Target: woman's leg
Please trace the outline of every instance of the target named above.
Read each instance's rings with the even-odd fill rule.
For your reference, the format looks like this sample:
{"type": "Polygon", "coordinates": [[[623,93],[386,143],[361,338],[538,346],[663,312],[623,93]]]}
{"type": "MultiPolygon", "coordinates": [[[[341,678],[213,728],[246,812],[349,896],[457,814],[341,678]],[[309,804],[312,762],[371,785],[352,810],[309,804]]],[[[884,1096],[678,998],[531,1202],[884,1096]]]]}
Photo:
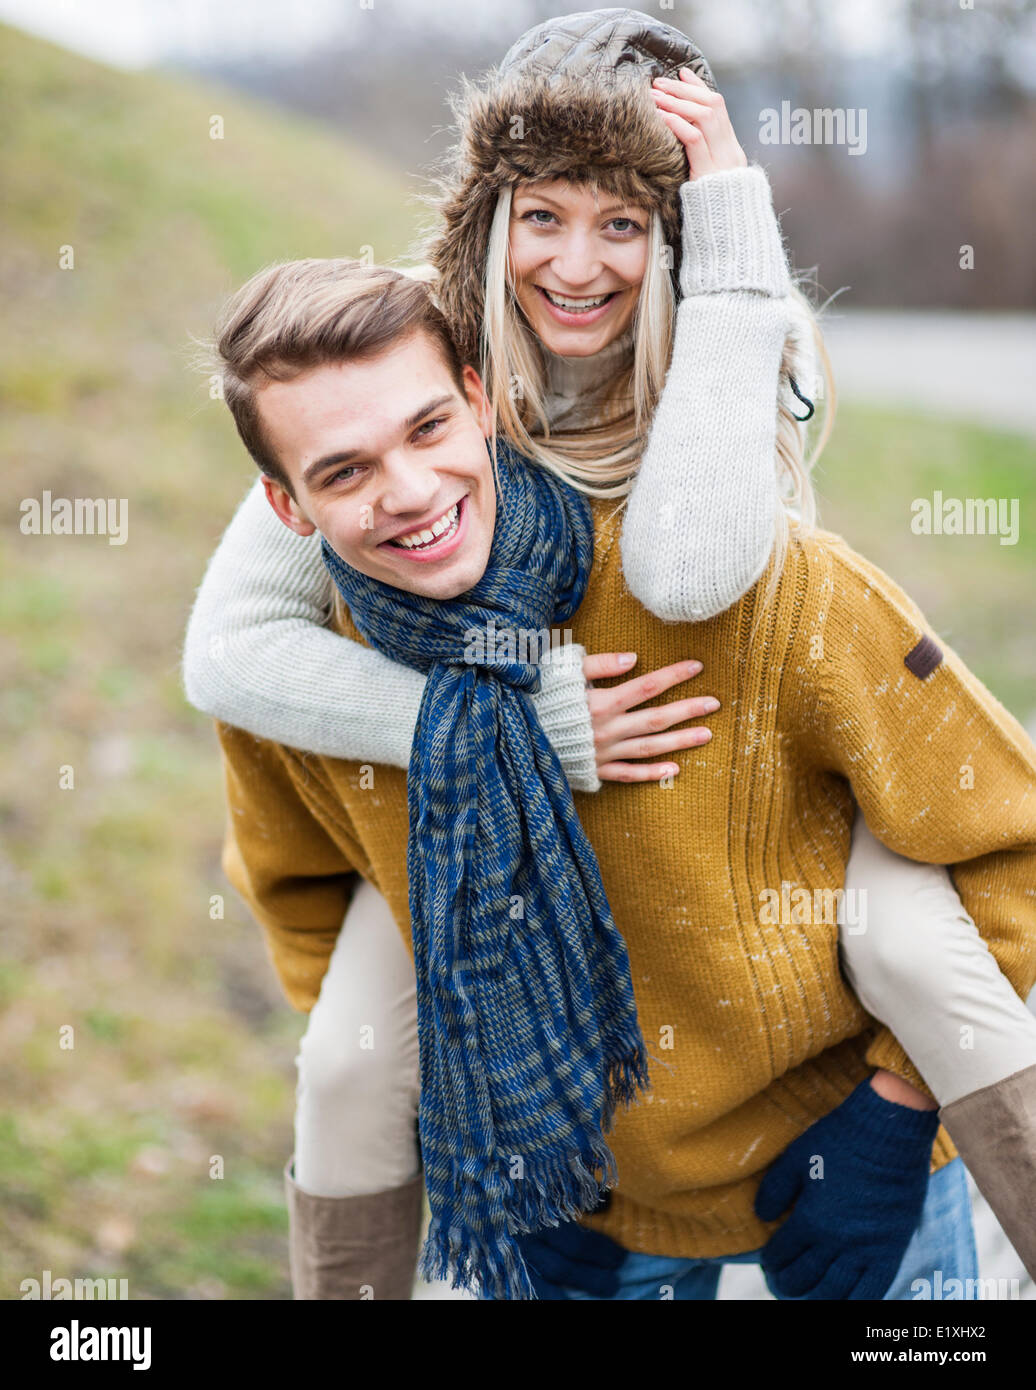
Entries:
{"type": "Polygon", "coordinates": [[[415,981],[411,959],[383,896],[362,879],[351,903],[299,1050],[294,1171],[286,1174],[292,1223],[292,1266],[297,1298],[408,1298],[414,1277],[423,1187],[416,1128],[419,1084],[415,981]]]}
{"type": "Polygon", "coordinates": [[[943,1108],[941,1117],[976,1181],[1030,1272],[1036,1271],[1036,1209],[1028,1196],[1036,1187],[1036,1020],[1004,976],[964,907],[945,867],[922,864],[897,856],[876,839],[857,810],[845,887],[856,890],[865,908],[859,922],[840,925],[839,937],[846,975],[865,1008],[891,1028],[943,1108]]]}

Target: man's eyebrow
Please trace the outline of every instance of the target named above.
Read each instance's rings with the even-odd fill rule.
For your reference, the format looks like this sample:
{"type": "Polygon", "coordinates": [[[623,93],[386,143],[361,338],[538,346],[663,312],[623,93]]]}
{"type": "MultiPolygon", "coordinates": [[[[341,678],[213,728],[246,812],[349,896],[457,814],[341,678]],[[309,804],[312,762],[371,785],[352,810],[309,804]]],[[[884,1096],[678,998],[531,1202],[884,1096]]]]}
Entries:
{"type": "MultiPolygon", "coordinates": [[[[303,472],[302,481],[307,486],[322,472],[335,465],[342,466],[362,453],[358,448],[333,452],[324,456],[309,465],[303,472]]],[[[456,400],[455,394],[444,394],[423,405],[409,416],[404,423],[404,432],[414,428],[431,413],[456,400]]]]}
{"type": "Polygon", "coordinates": [[[332,466],[344,464],[359,454],[360,450],[348,450],[333,453],[325,456],[311,464],[303,471],[302,482],[307,486],[321,473],[332,466]]]}
{"type": "Polygon", "coordinates": [[[417,426],[423,419],[434,411],[440,409],[445,405],[452,403],[457,399],[454,393],[446,393],[427,403],[406,419],[404,426],[404,430],[409,430],[417,426]]]}

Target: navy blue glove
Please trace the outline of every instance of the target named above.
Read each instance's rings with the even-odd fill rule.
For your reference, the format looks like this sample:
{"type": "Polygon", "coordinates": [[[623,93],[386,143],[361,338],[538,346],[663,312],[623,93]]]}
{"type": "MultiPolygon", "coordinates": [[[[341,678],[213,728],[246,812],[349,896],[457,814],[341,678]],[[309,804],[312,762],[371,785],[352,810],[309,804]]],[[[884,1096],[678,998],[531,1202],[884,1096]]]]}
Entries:
{"type": "Polygon", "coordinates": [[[918,1110],[883,1099],[867,1081],[861,1083],[839,1107],[817,1122],[787,1148],[767,1170],[756,1196],[755,1209],[761,1220],[773,1221],[791,1206],[793,1212],[762,1250],[760,1260],[769,1288],[777,1297],[815,1300],[880,1299],[891,1286],[920,1218],[927,1190],[932,1147],[939,1124],[937,1110],[918,1110]]]}
{"type": "MultiPolygon", "coordinates": [[[[618,1270],[628,1252],[604,1234],[570,1222],[558,1226],[516,1236],[538,1298],[555,1301],[568,1299],[564,1287],[572,1287],[600,1299],[610,1299],[617,1293],[619,1285],[618,1270]]],[[[598,1209],[605,1209],[610,1199],[609,1193],[598,1209]]]]}

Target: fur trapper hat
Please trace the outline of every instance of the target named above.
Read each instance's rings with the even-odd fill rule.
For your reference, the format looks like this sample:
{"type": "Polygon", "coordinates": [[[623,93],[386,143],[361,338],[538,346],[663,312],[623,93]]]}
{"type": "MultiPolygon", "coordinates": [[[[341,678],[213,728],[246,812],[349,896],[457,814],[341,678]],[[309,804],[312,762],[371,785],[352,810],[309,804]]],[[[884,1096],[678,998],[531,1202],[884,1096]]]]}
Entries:
{"type": "Polygon", "coordinates": [[[500,188],[523,181],[560,179],[595,184],[601,191],[660,212],[666,241],[672,249],[674,290],[678,293],[680,242],[679,188],[688,178],[685,149],[661,119],[649,92],[654,77],[677,77],[682,66],[692,69],[715,91],[716,85],[704,56],[687,36],[651,17],[631,9],[604,9],[556,18],[532,28],[513,45],[500,64],[478,81],[466,80],[451,101],[459,135],[439,179],[439,226],[425,253],[438,273],[437,296],[464,360],[477,364],[484,303],[484,275],[490,231],[500,188]]]}

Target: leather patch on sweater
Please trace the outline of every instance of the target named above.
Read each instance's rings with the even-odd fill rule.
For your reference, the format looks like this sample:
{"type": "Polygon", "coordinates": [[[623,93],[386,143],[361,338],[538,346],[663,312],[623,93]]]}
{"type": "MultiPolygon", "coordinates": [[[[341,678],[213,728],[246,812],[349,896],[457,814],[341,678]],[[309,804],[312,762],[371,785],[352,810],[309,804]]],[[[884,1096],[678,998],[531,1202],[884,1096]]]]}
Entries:
{"type": "Polygon", "coordinates": [[[943,661],[943,654],[940,648],[931,637],[924,636],[910,652],[904,657],[904,663],[911,672],[920,679],[925,679],[943,661]]]}

